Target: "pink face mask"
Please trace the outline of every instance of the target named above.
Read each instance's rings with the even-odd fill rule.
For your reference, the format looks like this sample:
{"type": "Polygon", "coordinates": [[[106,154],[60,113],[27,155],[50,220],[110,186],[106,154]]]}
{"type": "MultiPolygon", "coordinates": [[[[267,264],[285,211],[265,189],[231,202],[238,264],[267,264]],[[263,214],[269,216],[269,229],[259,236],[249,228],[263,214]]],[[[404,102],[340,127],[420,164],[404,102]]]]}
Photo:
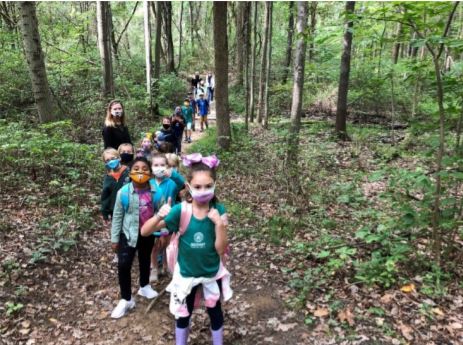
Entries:
{"type": "Polygon", "coordinates": [[[199,203],[203,204],[206,203],[210,202],[214,197],[215,193],[215,186],[213,187],[203,191],[198,191],[197,189],[190,187],[190,192],[193,199],[199,203]]]}

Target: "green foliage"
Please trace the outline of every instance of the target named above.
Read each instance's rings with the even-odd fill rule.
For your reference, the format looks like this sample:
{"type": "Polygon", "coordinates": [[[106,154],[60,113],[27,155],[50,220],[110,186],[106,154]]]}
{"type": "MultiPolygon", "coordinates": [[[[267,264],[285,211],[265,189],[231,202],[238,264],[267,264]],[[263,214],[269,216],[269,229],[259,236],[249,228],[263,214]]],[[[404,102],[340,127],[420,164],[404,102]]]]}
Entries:
{"type": "Polygon", "coordinates": [[[175,107],[181,105],[183,101],[187,94],[186,89],[185,81],[180,79],[174,74],[168,74],[166,75],[162,75],[159,81],[155,82],[154,90],[154,102],[171,109],[170,115],[172,114],[175,107]]]}
{"type": "Polygon", "coordinates": [[[5,303],[6,311],[6,315],[9,316],[10,316],[17,312],[21,310],[24,306],[22,303],[17,303],[9,301],[5,303]]]}

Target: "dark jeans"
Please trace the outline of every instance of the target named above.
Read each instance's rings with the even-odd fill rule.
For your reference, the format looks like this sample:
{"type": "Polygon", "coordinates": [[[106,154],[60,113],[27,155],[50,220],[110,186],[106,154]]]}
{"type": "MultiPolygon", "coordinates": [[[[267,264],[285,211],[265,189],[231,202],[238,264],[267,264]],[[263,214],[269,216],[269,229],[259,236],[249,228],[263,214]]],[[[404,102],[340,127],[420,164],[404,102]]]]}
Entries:
{"type": "MultiPolygon", "coordinates": [[[[176,320],[176,328],[185,328],[189,327],[190,321],[194,306],[195,295],[197,290],[201,285],[197,285],[192,289],[190,293],[186,298],[187,309],[190,315],[190,316],[186,317],[182,317],[176,320]]],[[[211,308],[207,308],[207,312],[210,318],[211,325],[211,329],[214,331],[218,330],[222,327],[224,322],[223,313],[221,307],[221,303],[219,299],[215,307],[211,308]]],[[[221,280],[218,280],[217,282],[219,287],[221,291],[221,280]]]]}
{"type": "Polygon", "coordinates": [[[131,269],[135,254],[138,250],[138,257],[140,273],[139,281],[141,288],[149,284],[151,252],[154,244],[154,236],[142,237],[139,233],[136,248],[130,247],[127,242],[125,235],[121,233],[119,242],[118,259],[118,275],[120,288],[121,298],[126,300],[130,300],[132,295],[131,288],[131,269]]]}
{"type": "Polygon", "coordinates": [[[209,102],[212,102],[214,99],[214,89],[209,87],[208,88],[208,98],[209,102]]]}

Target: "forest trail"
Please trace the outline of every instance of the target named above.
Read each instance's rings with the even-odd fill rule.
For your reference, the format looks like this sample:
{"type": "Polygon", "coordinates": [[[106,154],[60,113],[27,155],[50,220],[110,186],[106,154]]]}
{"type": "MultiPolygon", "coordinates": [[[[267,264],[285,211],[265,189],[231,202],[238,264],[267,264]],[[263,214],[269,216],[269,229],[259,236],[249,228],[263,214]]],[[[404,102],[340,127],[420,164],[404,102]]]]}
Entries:
{"type": "MultiPolygon", "coordinates": [[[[136,307],[126,316],[116,321],[109,316],[120,296],[117,279],[117,264],[113,262],[114,255],[109,244],[109,228],[96,216],[92,228],[82,234],[75,249],[62,254],[51,256],[49,261],[24,272],[24,285],[30,290],[24,309],[24,316],[2,334],[0,343],[11,344],[48,344],[52,345],[65,344],[174,344],[174,320],[168,309],[169,293],[164,293],[158,298],[149,312],[144,313],[150,301],[135,295],[136,307]]],[[[224,332],[225,344],[306,344],[309,336],[307,328],[303,324],[303,317],[285,308],[283,300],[289,289],[281,277],[280,268],[273,261],[278,252],[282,255],[285,248],[275,248],[264,241],[241,239],[234,237],[233,214],[229,231],[232,253],[229,268],[232,274],[232,286],[234,293],[232,300],[224,304],[225,324],[224,332]]],[[[204,309],[194,313],[189,344],[210,344],[209,319],[204,309]]],[[[135,258],[132,273],[132,289],[135,294],[138,287],[138,264],[135,258]]],[[[167,277],[152,285],[159,293],[169,282],[167,277]]],[[[193,143],[206,134],[198,131],[200,119],[196,119],[196,131],[192,134],[193,143]]],[[[215,126],[215,105],[213,102],[210,119],[210,126],[215,126]]],[[[11,212],[15,210],[13,202],[11,212]]]]}

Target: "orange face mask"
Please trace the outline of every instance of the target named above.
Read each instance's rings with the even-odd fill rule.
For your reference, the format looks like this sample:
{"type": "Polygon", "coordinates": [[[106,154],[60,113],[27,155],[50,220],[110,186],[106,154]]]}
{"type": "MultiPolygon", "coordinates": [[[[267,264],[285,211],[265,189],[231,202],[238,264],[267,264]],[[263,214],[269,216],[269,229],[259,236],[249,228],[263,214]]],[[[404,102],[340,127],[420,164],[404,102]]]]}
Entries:
{"type": "Polygon", "coordinates": [[[139,184],[143,184],[147,182],[150,179],[151,175],[147,173],[139,172],[131,172],[130,175],[129,175],[132,180],[133,181],[139,184]]]}

